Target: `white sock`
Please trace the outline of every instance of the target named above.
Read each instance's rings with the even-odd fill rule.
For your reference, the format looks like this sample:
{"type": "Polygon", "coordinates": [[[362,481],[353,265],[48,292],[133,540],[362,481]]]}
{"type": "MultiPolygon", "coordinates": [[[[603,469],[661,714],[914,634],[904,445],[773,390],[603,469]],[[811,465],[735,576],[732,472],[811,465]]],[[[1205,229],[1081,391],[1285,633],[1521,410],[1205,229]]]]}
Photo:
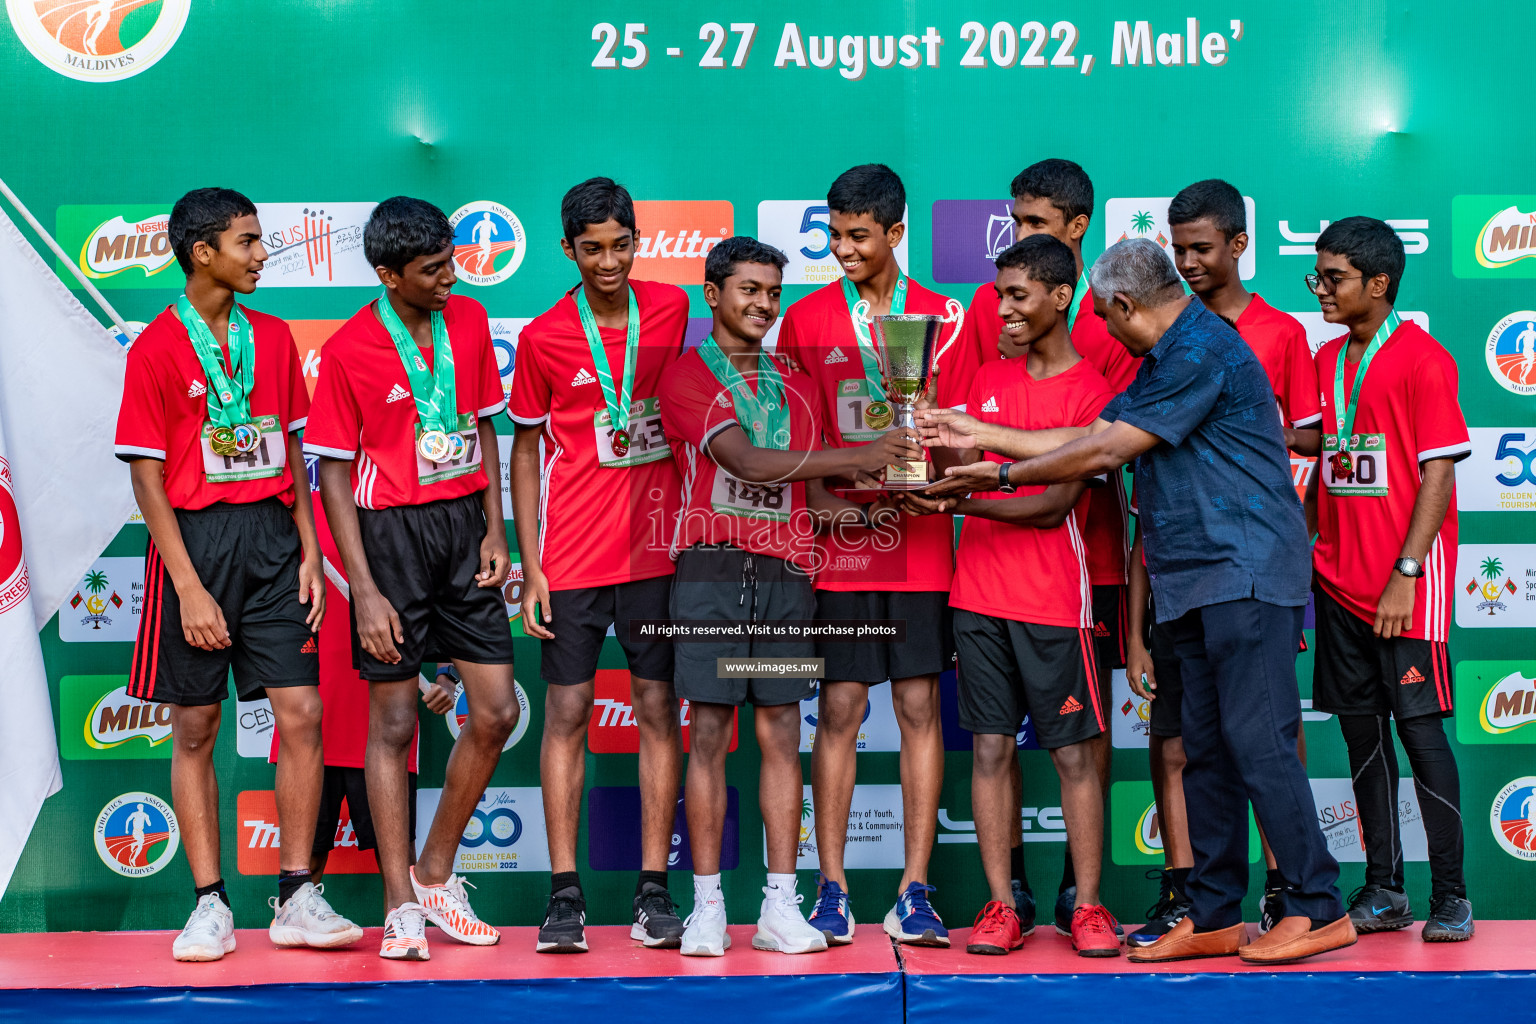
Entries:
{"type": "Polygon", "coordinates": [[[792,873],[781,874],[767,873],[767,883],[769,888],[778,890],[780,894],[787,896],[793,896],[796,886],[796,875],[792,873]]]}
{"type": "Polygon", "coordinates": [[[701,906],[713,896],[723,902],[723,897],[721,893],[721,877],[719,873],[708,875],[694,874],[693,879],[695,898],[695,907],[701,906]]]}

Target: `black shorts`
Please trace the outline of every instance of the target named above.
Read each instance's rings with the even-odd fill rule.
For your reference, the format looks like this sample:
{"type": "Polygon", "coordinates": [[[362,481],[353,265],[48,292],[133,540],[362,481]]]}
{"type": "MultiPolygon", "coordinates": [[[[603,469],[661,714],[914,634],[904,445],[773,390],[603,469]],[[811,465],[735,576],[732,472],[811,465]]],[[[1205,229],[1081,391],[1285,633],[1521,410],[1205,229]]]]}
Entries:
{"type": "Polygon", "coordinates": [[[399,618],[405,642],[397,644],[402,661],[394,665],[381,662],[364,651],[358,638],[355,609],[352,616],[353,664],[366,681],[397,681],[414,679],[424,664],[456,659],[477,664],[512,664],[513,648],[509,618],[500,588],[477,586],[475,576],[480,570],[480,546],[487,530],[479,493],[453,499],[358,512],[362,543],[374,581],[399,618]]]}
{"type": "MultiPolygon", "coordinates": [[[[807,573],[783,559],[755,554],[727,544],[718,546],[696,545],[679,552],[671,595],[670,613],[673,620],[700,620],[748,623],[814,619],[815,593],[807,573]]],[[[814,659],[814,641],[771,642],[744,640],[677,642],[674,649],[674,683],[677,697],[694,702],[733,705],[773,706],[796,703],[815,694],[815,677],[752,676],[721,678],[716,664],[718,658],[814,659]]]]}
{"type": "Polygon", "coordinates": [[[1446,643],[1403,637],[1385,639],[1374,636],[1372,623],[1364,621],[1337,602],[1320,587],[1314,585],[1315,637],[1313,709],[1339,715],[1391,715],[1401,720],[1428,715],[1446,717],[1453,713],[1452,676],[1446,643]]]}
{"type": "Polygon", "coordinates": [[[1183,685],[1179,662],[1174,655],[1172,641],[1165,626],[1155,622],[1151,625],[1148,646],[1156,682],[1155,699],[1150,702],[1149,728],[1151,735],[1166,738],[1182,736],[1182,718],[1181,709],[1183,685]]]}
{"type": "Polygon", "coordinates": [[[1015,735],[1027,715],[1031,718],[1040,747],[1052,750],[1090,739],[1105,731],[1105,721],[1100,706],[1092,629],[1026,623],[956,608],[954,616],[958,666],[959,725],[973,733],[1015,735]]]}
{"type": "Polygon", "coordinates": [[[541,675],[546,684],[575,685],[593,680],[604,640],[610,625],[626,655],[630,672],[640,679],[671,680],[674,668],[672,643],[631,639],[629,626],[632,619],[657,619],[669,605],[673,577],[669,575],[609,585],[549,592],[554,640],[541,640],[541,675]]]}
{"type": "Polygon", "coordinates": [[[318,685],[318,640],[305,621],[311,608],[299,602],[300,539],[291,513],[277,498],[249,504],[218,504],[198,511],[174,510],[182,539],[200,581],[221,608],[233,645],[208,652],[186,642],[178,595],[152,538],[148,544],[145,567],[145,599],[130,675],[128,694],[146,700],[183,706],[206,706],[226,700],[231,670],[239,700],[261,700],[267,688],[318,685]]]}
{"type": "MultiPolygon", "coordinates": [[[[364,770],[360,768],[325,765],[320,804],[312,851],[315,856],[328,856],[340,838],[337,834],[340,827],[342,802],[344,798],[353,829],[353,837],[359,850],[376,850],[377,845],[367,793],[364,770]]],[[[408,776],[408,820],[409,838],[414,848],[416,837],[418,775],[412,771],[408,776]]]]}
{"type": "Polygon", "coordinates": [[[952,667],[954,654],[952,619],[948,592],[859,591],[855,592],[817,590],[816,595],[816,619],[861,621],[896,620],[905,622],[904,642],[816,642],[816,656],[825,661],[825,679],[830,682],[852,681],[871,684],[938,674],[952,667]]]}
{"type": "Polygon", "coordinates": [[[1110,691],[1109,682],[1112,671],[1126,667],[1126,633],[1128,626],[1127,586],[1123,584],[1094,584],[1092,588],[1092,609],[1100,688],[1108,700],[1110,691]]]}

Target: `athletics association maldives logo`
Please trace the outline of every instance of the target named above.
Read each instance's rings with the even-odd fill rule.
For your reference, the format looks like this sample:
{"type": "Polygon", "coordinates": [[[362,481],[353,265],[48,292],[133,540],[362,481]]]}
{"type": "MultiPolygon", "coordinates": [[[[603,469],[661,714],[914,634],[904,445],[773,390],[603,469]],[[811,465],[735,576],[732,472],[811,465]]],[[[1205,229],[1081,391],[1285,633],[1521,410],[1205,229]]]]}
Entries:
{"type": "Polygon", "coordinates": [[[18,509],[15,503],[13,486],[8,461],[0,456],[0,615],[23,602],[29,591],[29,579],[24,559],[18,509]]]}
{"type": "Polygon", "coordinates": [[[108,868],[125,877],[138,878],[157,873],[171,861],[179,845],[179,828],[172,808],[153,794],[142,792],[129,792],[114,798],[100,811],[94,827],[95,844],[101,860],[108,868]]]}
{"type": "Polygon", "coordinates": [[[34,57],[56,72],[83,82],[108,82],[121,80],[145,71],[165,55],[180,37],[190,11],[190,0],[6,0],[9,17],[18,36],[34,57]]]}
{"type": "Polygon", "coordinates": [[[510,209],[492,201],[475,201],[460,207],[448,220],[454,231],[454,264],[460,278],[473,286],[488,286],[498,284],[510,278],[519,268],[526,252],[526,236],[520,221],[510,209]]]}
{"type": "MultiPolygon", "coordinates": [[[[460,682],[455,689],[454,706],[444,716],[447,727],[456,742],[461,732],[469,717],[469,702],[464,685],[460,682]]],[[[511,749],[523,738],[529,728],[531,705],[526,693],[520,683],[514,680],[514,687],[519,709],[518,721],[502,748],[503,752],[511,749]]]]}
{"type": "Polygon", "coordinates": [[[1490,815],[1490,826],[1496,840],[1503,849],[1512,856],[1525,861],[1536,861],[1536,777],[1527,776],[1513,780],[1501,789],[1492,803],[1490,815]]]}
{"type": "Polygon", "coordinates": [[[1489,371],[1497,382],[1507,390],[1520,395],[1536,394],[1536,311],[1522,310],[1510,314],[1499,321],[1488,335],[1486,346],[1486,360],[1489,371]]]}

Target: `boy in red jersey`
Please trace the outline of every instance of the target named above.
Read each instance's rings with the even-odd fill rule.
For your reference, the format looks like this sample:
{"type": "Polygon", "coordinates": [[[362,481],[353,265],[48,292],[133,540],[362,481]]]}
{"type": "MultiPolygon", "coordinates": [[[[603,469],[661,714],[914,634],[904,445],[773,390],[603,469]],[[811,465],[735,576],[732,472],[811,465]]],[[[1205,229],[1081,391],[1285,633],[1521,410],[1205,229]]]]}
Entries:
{"type": "Polygon", "coordinates": [[[232,917],[220,870],[218,789],[212,756],[231,669],[241,701],[269,696],[277,723],[294,738],[275,777],[278,814],[293,840],[283,852],[270,939],[278,945],[340,946],[356,941],[362,930],[334,913],[309,880],[308,854],[323,773],[316,639],[324,609],[324,589],[308,486],[295,488],[290,465],[303,466],[297,432],[305,426],[309,403],[289,328],[282,321],[237,305],[235,295],[253,293],[267,256],[253,203],[229,189],[205,188],[185,194],[172,209],[168,237],[187,280],[185,294],[146,327],[129,354],[115,444],[116,455],[130,464],[135,495],[150,533],[146,562],[146,597],[128,690],[135,697],[172,705],[172,793],[198,903],[172,948],[176,960],[214,961],[235,949],[232,917]]]}
{"type": "Polygon", "coordinates": [[[1349,333],[1326,344],[1315,357],[1323,408],[1322,458],[1308,498],[1315,503],[1318,539],[1314,549],[1316,626],[1314,707],[1338,715],[1348,750],[1367,864],[1364,884],[1350,900],[1349,916],[1360,933],[1400,929],[1414,920],[1404,888],[1403,857],[1398,826],[1398,764],[1387,723],[1393,718],[1411,767],[1427,837],[1432,884],[1428,916],[1421,934],[1425,942],[1470,940],[1475,929],[1463,874],[1463,840],[1457,765],[1441,721],[1452,713],[1451,673],[1447,645],[1456,573],[1457,535],[1454,464],[1471,453],[1468,431],[1457,399],[1458,371],[1452,356],[1417,324],[1402,320],[1393,308],[1405,262],[1403,243],[1387,223],[1362,216],[1332,223],[1317,240],[1316,273],[1307,277],[1327,322],[1348,327],[1349,333]]]}
{"type": "MultiPolygon", "coordinates": [[[[1078,271],[1074,300],[1065,317],[1074,349],[1119,393],[1129,384],[1141,362],[1113,338],[1095,312],[1082,253],[1082,241],[1090,225],[1095,203],[1092,182],[1078,163],[1051,157],[1025,168],[1011,181],[1012,213],[1017,241],[1042,232],[1060,240],[1071,250],[1078,271]]],[[[1085,540],[1093,589],[1094,630],[1103,714],[1108,717],[1112,670],[1126,663],[1127,504],[1121,478],[1112,475],[1106,486],[1091,490],[1085,540]]],[[[965,333],[957,344],[969,354],[956,361],[957,368],[972,359],[978,365],[999,357],[999,339],[1005,335],[993,283],[980,284],[966,314],[965,333]]],[[[1014,843],[1011,866],[1016,905],[1028,931],[1035,917],[1035,901],[1025,873],[1021,834],[1014,843]]],[[[1071,844],[1064,852],[1063,873],[1053,914],[1058,933],[1069,935],[1075,895],[1071,844]]],[[[1106,800],[1110,783],[1111,749],[1107,732],[1093,743],[1106,800]]],[[[1022,781],[1015,777],[1016,794],[1022,781]]]]}
{"type": "Polygon", "coordinates": [[[633,899],[631,937],[650,947],[675,948],[684,930],[666,881],[681,764],[679,708],[672,684],[672,644],[631,635],[631,618],[655,618],[669,602],[673,569],[667,546],[681,486],[656,399],[663,370],[680,357],[688,313],[688,296],[675,285],[628,280],[638,233],[629,192],[608,178],[593,178],[570,189],[562,200],[563,249],[580,271],[581,284],[522,330],[508,412],[518,425],[512,460],[512,495],[525,581],[521,599],[526,632],[542,641],[541,674],[547,687],[540,771],[552,868],[550,901],[535,945],[538,952],[585,952],[585,905],[575,862],[597,659],[611,626],[630,666],[632,701],[639,730],[642,868],[633,899]]]}
{"type": "MultiPolygon", "coordinates": [[[[1240,191],[1225,181],[1210,178],[1182,189],[1170,202],[1168,214],[1174,263],[1191,290],[1207,308],[1229,322],[1259,358],[1275,394],[1288,448],[1298,455],[1315,456],[1319,449],[1321,415],[1310,348],[1302,324],[1243,287],[1238,262],[1249,245],[1245,205],[1240,191]]],[[[1192,859],[1182,801],[1182,771],[1185,760],[1181,736],[1182,681],[1162,626],[1152,625],[1150,646],[1142,640],[1150,591],[1138,540],[1133,546],[1130,571],[1142,601],[1130,601],[1127,670],[1130,687],[1151,703],[1149,752],[1167,860],[1157,903],[1148,913],[1146,926],[1128,938],[1128,946],[1148,945],[1170,929],[1189,911],[1185,888],[1192,859]]],[[[1267,843],[1263,843],[1267,869],[1260,928],[1264,933],[1281,915],[1279,894],[1284,884],[1267,843]]],[[[1301,757],[1305,763],[1305,733],[1298,733],[1301,757]]]]}
{"type": "Polygon", "coordinates": [[[499,488],[488,486],[482,458],[498,448],[491,417],[505,408],[485,310],[475,301],[453,295],[453,233],[440,209],[420,200],[399,196],[378,204],[364,230],[364,250],[384,285],[384,294],[354,315],[327,343],[304,448],[320,457],[319,478],[328,521],[350,581],[355,663],[370,692],[366,778],[388,908],[380,956],[393,959],[426,960],[425,919],[459,941],[485,946],[499,940],[499,932],[476,917],[453,867],[458,843],[519,715],[512,672],[512,641],[500,589],[510,566],[499,488]],[[416,730],[417,677],[423,664],[451,659],[464,680],[471,713],[450,757],[438,810],[417,864],[410,864],[407,758],[416,730]]]}
{"type": "MultiPolygon", "coordinates": [[[[1020,947],[1024,933],[1011,889],[1008,853],[1018,812],[1012,786],[1017,760],[1015,734],[1027,714],[1058,772],[1076,883],[1069,933],[1080,956],[1116,956],[1120,950],[1114,919],[1099,902],[1104,810],[1094,739],[1106,731],[1092,626],[1091,574],[1083,537],[1088,505],[1083,482],[1019,488],[1007,483],[1007,459],[972,448],[961,453],[962,464],[984,458],[1001,464],[998,490],[939,503],[965,516],[952,595],[959,668],[960,725],[974,733],[973,803],[980,853],[992,898],[978,915],[967,948],[970,953],[1003,954],[1020,947]]],[[[985,362],[973,381],[966,408],[981,422],[1034,430],[1089,426],[1114,394],[1107,382],[1074,348],[1066,323],[1078,271],[1070,248],[1045,233],[1017,242],[997,258],[996,296],[1004,333],[998,345],[1002,359],[985,362]]]]}
{"type": "MultiPolygon", "coordinates": [[[[827,493],[822,477],[868,477],[893,463],[922,457],[911,430],[890,430],[865,445],[821,449],[820,400],[809,377],[763,350],[762,340],[779,315],[783,253],[750,237],[734,237],[713,248],[706,261],[705,297],[715,315],[711,336],[664,371],[661,395],[663,417],[683,479],[683,506],[671,548],[677,564],[669,612],[680,623],[742,630],[754,624],[809,626],[816,608],[811,579],[818,528],[841,530],[850,539],[873,530],[889,530],[896,513],[887,500],[861,506],[827,493]]],[[[687,768],[686,809],[694,867],[695,907],[681,941],[682,955],[720,956],[729,943],[719,864],[726,795],[724,767],[737,707],[750,701],[762,760],[759,795],[766,835],[768,878],[753,946],[792,954],[827,949],[826,939],[803,918],[794,886],[803,787],[799,754],[799,702],[813,691],[812,668],[781,662],[811,659],[816,650],[810,638],[767,643],[748,634],[740,638],[678,643],[675,653],[675,693],[692,703],[691,750],[687,768]],[[729,675],[717,669],[718,659],[779,659],[781,664],[729,675]]]]}
{"type": "MultiPolygon", "coordinates": [[[[904,621],[905,640],[894,643],[817,643],[817,655],[825,662],[811,772],[822,885],[810,921],[833,944],[851,943],[855,932],[843,858],[856,773],[858,736],[872,685],[891,680],[891,699],[901,733],[905,866],[895,902],[884,922],[885,931],[900,942],[948,946],[948,933],[929,901],[928,866],[936,831],[944,752],[940,717],[939,675],[953,663],[953,645],[948,596],[953,570],[954,526],[950,515],[897,518],[889,531],[861,536],[831,532],[818,539],[822,568],[816,578],[818,620],[904,621]]],[[[785,313],[777,352],[799,364],[820,394],[824,442],[833,447],[861,445],[881,436],[892,419],[870,326],[852,319],[856,303],[868,302],[867,317],[904,313],[945,316],[949,300],[906,277],[893,252],[904,234],[905,191],[900,179],[888,166],[873,164],[852,168],[834,181],[828,193],[830,241],[845,276],[799,300],[785,313]]],[[[965,396],[949,387],[952,380],[969,381],[975,367],[954,365],[965,350],[958,342],[935,361],[940,404],[959,404],[965,396]]],[[[940,344],[953,338],[954,329],[945,326],[940,344]]]]}

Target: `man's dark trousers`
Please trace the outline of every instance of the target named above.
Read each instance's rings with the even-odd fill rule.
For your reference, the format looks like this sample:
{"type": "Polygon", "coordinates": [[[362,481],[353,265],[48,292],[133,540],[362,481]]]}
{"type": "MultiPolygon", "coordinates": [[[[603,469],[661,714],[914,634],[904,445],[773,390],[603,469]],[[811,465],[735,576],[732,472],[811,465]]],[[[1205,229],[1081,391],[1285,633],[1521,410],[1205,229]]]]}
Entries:
{"type": "Polygon", "coordinates": [[[1270,844],[1286,886],[1283,913],[1330,921],[1344,915],[1337,886],[1339,867],[1323,841],[1306,772],[1296,753],[1301,708],[1294,669],[1304,608],[1279,606],[1250,598],[1196,608],[1167,624],[1183,676],[1183,742],[1187,759],[1183,780],[1194,863],[1188,882],[1192,921],[1200,928],[1224,928],[1241,922],[1249,869],[1248,808],[1250,802],[1270,844]]]}

